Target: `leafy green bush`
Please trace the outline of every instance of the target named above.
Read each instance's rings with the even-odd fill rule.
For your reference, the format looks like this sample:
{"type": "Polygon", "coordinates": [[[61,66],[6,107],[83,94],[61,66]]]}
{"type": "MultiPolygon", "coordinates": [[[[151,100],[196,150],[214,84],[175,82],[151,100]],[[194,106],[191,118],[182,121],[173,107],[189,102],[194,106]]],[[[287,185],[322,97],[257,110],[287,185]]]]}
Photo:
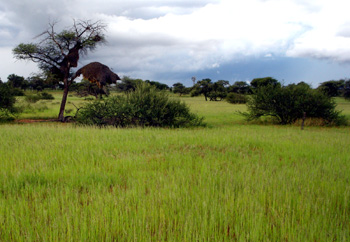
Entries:
{"type": "Polygon", "coordinates": [[[247,102],[247,98],[246,95],[235,93],[230,93],[225,97],[227,98],[225,98],[228,103],[235,104],[245,104],[247,102]]]}
{"type": "Polygon", "coordinates": [[[137,86],[135,91],[122,96],[115,96],[100,100],[87,104],[84,108],[79,111],[76,118],[78,122],[82,124],[102,126],[110,125],[118,127],[135,126],[173,127],[177,127],[200,126],[204,125],[203,119],[190,112],[189,108],[186,104],[176,100],[169,99],[168,95],[163,91],[156,90],[156,87],[143,83],[137,84],[137,86]]]}
{"type": "Polygon", "coordinates": [[[295,84],[287,86],[273,85],[262,86],[256,89],[247,103],[248,112],[242,114],[249,120],[255,120],[261,117],[266,116],[274,117],[279,124],[290,124],[303,117],[305,111],[307,118],[318,118],[324,120],[325,124],[341,125],[346,123],[344,116],[340,115],[341,112],[335,110],[336,104],[333,99],[321,92],[313,89],[306,85],[293,85],[295,84]]]}
{"type": "Polygon", "coordinates": [[[19,111],[14,105],[16,101],[16,99],[13,90],[10,86],[5,83],[0,83],[0,120],[9,120],[13,119],[13,115],[19,111]]]}
{"type": "Polygon", "coordinates": [[[14,96],[25,96],[24,92],[22,92],[24,91],[18,88],[13,88],[12,91],[14,96]]]}
{"type": "Polygon", "coordinates": [[[43,93],[33,94],[28,94],[25,96],[25,100],[30,103],[35,103],[39,101],[40,100],[53,100],[54,98],[52,94],[45,92],[41,92],[43,93]]]}
{"type": "Polygon", "coordinates": [[[30,103],[34,103],[38,102],[41,98],[41,96],[37,94],[27,94],[25,97],[25,101],[29,102],[30,103]]]}
{"type": "Polygon", "coordinates": [[[140,83],[136,87],[135,91],[127,94],[128,95],[110,97],[103,100],[96,100],[95,102],[87,104],[77,115],[76,120],[82,124],[102,126],[110,125],[118,127],[135,126],[173,127],[177,127],[200,126],[204,125],[203,119],[190,112],[189,108],[186,104],[176,100],[169,99],[169,98],[166,92],[157,90],[156,87],[144,83],[140,83]]]}
{"type": "Polygon", "coordinates": [[[45,92],[43,92],[39,94],[40,98],[40,99],[47,100],[54,100],[54,98],[52,94],[45,92]]]}

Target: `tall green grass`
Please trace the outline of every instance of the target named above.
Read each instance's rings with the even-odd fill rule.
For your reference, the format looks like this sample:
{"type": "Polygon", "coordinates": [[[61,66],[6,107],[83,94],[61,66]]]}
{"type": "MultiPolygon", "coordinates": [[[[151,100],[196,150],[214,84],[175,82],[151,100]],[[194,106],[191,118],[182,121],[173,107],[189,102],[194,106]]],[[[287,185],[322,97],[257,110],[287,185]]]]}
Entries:
{"type": "MultiPolygon", "coordinates": [[[[207,102],[200,98],[183,98],[195,112],[206,117],[210,128],[182,129],[157,129],[153,128],[117,129],[103,129],[56,123],[42,124],[0,125],[0,241],[350,241],[350,166],[349,152],[350,142],[350,127],[333,128],[317,127],[307,127],[302,132],[298,126],[279,126],[246,124],[234,111],[245,107],[221,102],[207,102]]],[[[349,107],[344,101],[345,111],[349,107]]]]}
{"type": "Polygon", "coordinates": [[[348,149],[350,142],[348,128],[330,129],[311,128],[302,132],[296,127],[254,126],[235,126],[222,128],[190,129],[99,129],[57,125],[2,125],[0,132],[1,142],[0,155],[0,240],[52,241],[63,240],[79,241],[94,240],[130,240],[211,241],[216,240],[241,241],[349,241],[350,193],[349,177],[350,171],[348,149]]]}

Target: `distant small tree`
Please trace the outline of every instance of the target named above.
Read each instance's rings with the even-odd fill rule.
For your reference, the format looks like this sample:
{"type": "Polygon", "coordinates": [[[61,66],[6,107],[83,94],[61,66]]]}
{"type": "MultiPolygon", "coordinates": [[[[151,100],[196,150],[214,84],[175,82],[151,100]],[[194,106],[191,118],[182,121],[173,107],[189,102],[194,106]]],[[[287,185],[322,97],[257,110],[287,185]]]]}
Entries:
{"type": "Polygon", "coordinates": [[[236,81],[234,84],[229,87],[228,92],[231,92],[241,94],[248,94],[250,91],[250,85],[247,83],[243,81],[236,81]]]}
{"type": "Polygon", "coordinates": [[[346,80],[344,83],[344,90],[343,94],[344,98],[349,100],[350,98],[350,80],[346,80]]]}
{"type": "Polygon", "coordinates": [[[117,88],[119,91],[126,92],[135,91],[137,85],[143,82],[143,80],[139,79],[134,79],[127,76],[125,76],[120,80],[122,81],[117,84],[117,88]]]}
{"type": "Polygon", "coordinates": [[[197,82],[195,86],[193,88],[191,92],[191,96],[205,95],[204,96],[206,101],[210,100],[211,101],[217,101],[221,100],[225,98],[227,94],[227,87],[229,86],[229,82],[225,80],[220,80],[214,83],[213,83],[211,79],[207,78],[197,82]]]}
{"type": "Polygon", "coordinates": [[[198,96],[202,94],[204,95],[206,101],[208,100],[209,94],[209,93],[211,89],[212,80],[208,78],[202,80],[197,82],[195,86],[193,88],[191,92],[191,96],[198,96]]]}
{"type": "Polygon", "coordinates": [[[7,77],[8,81],[8,84],[13,88],[20,88],[22,89],[24,87],[25,83],[25,79],[24,77],[13,74],[12,74],[7,77]]]}
{"type": "Polygon", "coordinates": [[[344,80],[340,80],[336,81],[334,80],[330,80],[332,81],[327,81],[320,84],[318,88],[319,90],[323,92],[327,95],[331,97],[334,97],[341,96],[344,86],[345,81],[344,80]]]}
{"type": "Polygon", "coordinates": [[[158,90],[168,90],[169,88],[169,86],[163,83],[158,82],[154,81],[146,80],[145,82],[151,85],[151,86],[155,86],[158,90]]]}
{"type": "Polygon", "coordinates": [[[190,92],[191,89],[184,86],[182,83],[178,82],[174,84],[173,83],[173,87],[172,89],[173,93],[177,94],[175,93],[177,93],[181,96],[185,94],[191,93],[190,92]]]}
{"type": "Polygon", "coordinates": [[[276,86],[281,85],[277,80],[271,77],[265,77],[263,78],[256,78],[252,80],[250,84],[252,88],[257,88],[265,86],[276,86]]]}
{"type": "Polygon", "coordinates": [[[192,78],[191,76],[192,83],[193,81],[193,86],[195,86],[196,82],[196,77],[194,75],[192,78]]]}
{"type": "Polygon", "coordinates": [[[28,84],[29,88],[34,89],[32,90],[42,91],[46,86],[44,78],[39,74],[34,74],[27,78],[26,80],[28,84]]]}

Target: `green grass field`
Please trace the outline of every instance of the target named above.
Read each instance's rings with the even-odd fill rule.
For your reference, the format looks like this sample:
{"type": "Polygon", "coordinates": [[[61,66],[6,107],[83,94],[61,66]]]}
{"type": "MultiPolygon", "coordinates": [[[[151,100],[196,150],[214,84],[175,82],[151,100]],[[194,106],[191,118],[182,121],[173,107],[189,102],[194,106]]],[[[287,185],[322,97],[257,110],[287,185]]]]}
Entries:
{"type": "MultiPolygon", "coordinates": [[[[208,124],[207,128],[177,129],[135,128],[126,129],[78,127],[73,124],[54,123],[6,124],[0,125],[0,241],[350,241],[350,127],[307,127],[302,131],[299,126],[283,126],[248,124],[235,111],[245,111],[245,105],[233,105],[222,102],[206,102],[200,97],[193,98],[183,97],[194,112],[205,117],[208,124]]],[[[60,96],[57,92],[53,101],[44,101],[48,109],[24,113],[18,118],[55,118],[58,112],[60,96]]],[[[338,98],[338,108],[344,110],[345,116],[350,117],[350,103],[338,98]]],[[[74,109],[73,103],[77,106],[85,102],[71,95],[67,109],[74,109]]]]}

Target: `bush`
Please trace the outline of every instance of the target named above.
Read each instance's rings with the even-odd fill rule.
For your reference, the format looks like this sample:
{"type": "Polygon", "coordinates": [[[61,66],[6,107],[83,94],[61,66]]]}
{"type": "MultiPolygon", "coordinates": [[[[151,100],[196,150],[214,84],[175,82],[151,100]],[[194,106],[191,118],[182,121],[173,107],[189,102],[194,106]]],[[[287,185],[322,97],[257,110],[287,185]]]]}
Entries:
{"type": "Polygon", "coordinates": [[[35,103],[39,101],[40,100],[52,100],[54,99],[53,95],[46,92],[41,92],[43,93],[33,94],[29,94],[25,96],[25,100],[30,103],[35,103]]]}
{"type": "Polygon", "coordinates": [[[25,96],[24,92],[20,89],[18,88],[13,88],[12,91],[14,96],[25,96]]]}
{"type": "Polygon", "coordinates": [[[157,90],[156,88],[145,83],[141,83],[136,86],[135,91],[129,93],[125,96],[116,96],[107,98],[104,100],[96,100],[95,102],[87,104],[78,114],[76,118],[78,122],[82,124],[102,126],[110,125],[118,127],[135,126],[173,127],[178,127],[199,126],[203,125],[203,119],[192,113],[190,113],[189,107],[184,103],[177,100],[171,100],[165,92],[157,90]]]}
{"type": "Polygon", "coordinates": [[[279,124],[290,124],[303,117],[305,111],[307,118],[318,118],[324,120],[325,124],[341,125],[346,123],[344,116],[340,115],[341,112],[335,110],[336,104],[333,99],[332,99],[323,93],[319,91],[311,89],[309,86],[303,85],[293,85],[286,86],[273,85],[262,86],[256,89],[248,102],[247,101],[248,112],[242,114],[249,120],[255,120],[261,117],[266,116],[274,117],[279,124]]]}
{"type": "Polygon", "coordinates": [[[40,98],[40,99],[47,100],[54,100],[54,98],[52,94],[45,92],[43,92],[39,94],[40,98]]]}
{"type": "Polygon", "coordinates": [[[37,94],[28,94],[25,96],[25,100],[30,103],[34,103],[38,102],[41,98],[41,96],[37,94]]]}
{"type": "Polygon", "coordinates": [[[226,100],[228,103],[235,104],[245,104],[247,102],[247,98],[246,95],[235,93],[230,93],[226,96],[226,100]]]}
{"type": "Polygon", "coordinates": [[[12,88],[5,83],[0,83],[0,119],[3,120],[8,120],[13,119],[13,115],[19,111],[19,110],[14,107],[14,105],[16,101],[16,99],[12,88]]]}

